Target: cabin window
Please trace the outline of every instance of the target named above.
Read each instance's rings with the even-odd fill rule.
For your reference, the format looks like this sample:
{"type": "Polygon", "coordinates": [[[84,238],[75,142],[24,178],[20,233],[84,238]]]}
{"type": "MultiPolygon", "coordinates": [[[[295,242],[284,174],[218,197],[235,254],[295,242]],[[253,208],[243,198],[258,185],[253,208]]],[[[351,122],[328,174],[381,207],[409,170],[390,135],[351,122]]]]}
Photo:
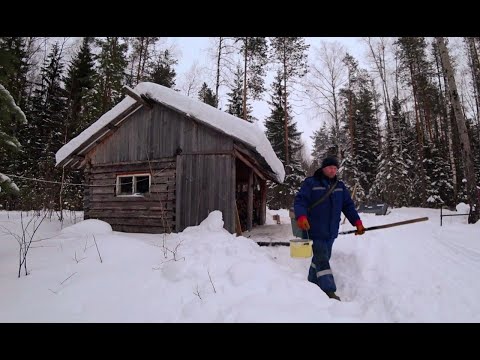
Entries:
{"type": "Polygon", "coordinates": [[[116,195],[123,196],[140,196],[146,193],[150,193],[151,178],[150,174],[130,174],[126,175],[117,175],[116,190],[116,195]]]}

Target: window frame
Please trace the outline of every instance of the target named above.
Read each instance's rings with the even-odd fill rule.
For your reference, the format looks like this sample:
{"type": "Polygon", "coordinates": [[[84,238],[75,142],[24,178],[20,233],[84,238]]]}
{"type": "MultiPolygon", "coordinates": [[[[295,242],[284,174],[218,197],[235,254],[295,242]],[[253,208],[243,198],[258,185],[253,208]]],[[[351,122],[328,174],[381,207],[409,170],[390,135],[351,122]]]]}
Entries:
{"type": "Polygon", "coordinates": [[[151,183],[152,177],[150,173],[146,173],[140,172],[138,173],[126,173],[118,174],[116,175],[116,179],[115,196],[120,197],[144,197],[145,194],[149,194],[151,191],[151,183]],[[137,190],[137,184],[136,177],[141,177],[143,176],[148,176],[149,180],[149,185],[148,192],[143,193],[139,193],[135,190],[137,190]],[[120,179],[123,178],[132,178],[132,193],[130,194],[121,194],[121,184],[120,179]]]}

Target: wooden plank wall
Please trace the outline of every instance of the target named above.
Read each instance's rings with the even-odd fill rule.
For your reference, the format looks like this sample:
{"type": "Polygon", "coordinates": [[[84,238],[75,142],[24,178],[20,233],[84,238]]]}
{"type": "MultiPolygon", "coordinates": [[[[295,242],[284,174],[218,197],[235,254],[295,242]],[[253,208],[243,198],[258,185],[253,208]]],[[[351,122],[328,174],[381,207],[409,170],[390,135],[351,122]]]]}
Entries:
{"type": "Polygon", "coordinates": [[[89,207],[84,213],[89,218],[100,219],[110,224],[114,231],[154,233],[161,233],[175,231],[175,220],[176,204],[175,197],[176,161],[174,157],[155,161],[147,162],[124,163],[97,165],[92,166],[89,172],[89,183],[94,186],[90,187],[88,201],[89,207]],[[150,192],[142,196],[124,197],[115,195],[116,175],[130,172],[139,172],[152,173],[150,192]]]}
{"type": "MultiPolygon", "coordinates": [[[[235,203],[235,173],[233,153],[233,139],[220,132],[194,120],[186,115],[179,113],[156,103],[151,110],[144,108],[138,110],[122,123],[119,129],[89,153],[93,169],[103,164],[107,167],[113,164],[111,170],[119,171],[125,169],[118,164],[125,164],[136,161],[144,161],[155,159],[174,158],[180,148],[181,152],[178,157],[177,178],[182,180],[176,184],[176,210],[178,217],[172,223],[177,231],[181,231],[187,227],[199,224],[212,210],[221,210],[224,217],[224,228],[231,232],[235,231],[234,211],[235,203]]],[[[99,214],[102,204],[109,209],[113,188],[105,190],[109,195],[102,198],[97,194],[90,206],[95,206],[93,214],[99,214]]],[[[116,212],[122,207],[131,208],[129,201],[140,201],[129,198],[129,200],[117,200],[116,212]]],[[[145,205],[141,205],[143,211],[142,216],[149,216],[145,205]]],[[[150,224],[157,220],[146,218],[142,222],[150,224]]],[[[91,181],[99,181],[98,175],[91,181]]],[[[117,229],[121,228],[130,231],[118,224],[117,229]]],[[[113,179],[113,172],[108,179],[113,179]]]]}
{"type": "Polygon", "coordinates": [[[224,155],[217,154],[213,155],[191,154],[183,154],[178,156],[177,165],[177,196],[176,200],[178,212],[177,223],[177,231],[181,231],[190,226],[194,226],[200,224],[208,215],[212,210],[219,210],[223,213],[224,228],[233,234],[235,231],[235,166],[235,162],[232,154],[224,155]]]}
{"type": "MultiPolygon", "coordinates": [[[[90,186],[85,186],[84,189],[83,207],[84,213],[84,220],[85,220],[89,219],[90,199],[91,189],[90,191],[90,186]]],[[[88,162],[84,170],[85,182],[86,185],[91,185],[90,176],[91,166],[88,162]]]]}
{"type": "Polygon", "coordinates": [[[158,159],[175,156],[179,147],[184,153],[201,152],[222,152],[233,151],[233,140],[221,133],[197,122],[186,116],[161,105],[157,104],[150,110],[143,108],[133,114],[121,124],[120,128],[88,154],[93,164],[103,164],[158,159]]]}

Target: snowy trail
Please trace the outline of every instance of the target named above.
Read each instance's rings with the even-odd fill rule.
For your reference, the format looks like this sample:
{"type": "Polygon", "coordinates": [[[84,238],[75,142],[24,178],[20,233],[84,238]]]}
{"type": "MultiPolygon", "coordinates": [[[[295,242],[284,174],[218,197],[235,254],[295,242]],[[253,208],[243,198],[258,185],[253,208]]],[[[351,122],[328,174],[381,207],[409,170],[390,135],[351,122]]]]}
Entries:
{"type": "MultiPolygon", "coordinates": [[[[418,209],[413,217],[429,216],[428,221],[369,232],[362,236],[340,235],[335,241],[331,262],[337,285],[337,292],[344,302],[357,304],[365,316],[366,321],[383,322],[480,322],[480,308],[477,297],[480,287],[478,280],[480,276],[480,225],[466,225],[466,218],[449,219],[449,223],[439,226],[438,210],[418,209]],[[474,238],[465,238],[464,226],[474,226],[479,236],[474,238]],[[457,304],[453,309],[452,303],[457,304]]],[[[281,213],[281,225],[269,224],[252,230],[244,235],[256,241],[289,241],[292,237],[290,221],[286,213],[281,213]]],[[[291,269],[296,277],[305,279],[311,259],[295,259],[290,257],[289,247],[279,246],[275,247],[261,247],[278,263],[291,269]]],[[[412,210],[394,209],[388,216],[380,216],[361,214],[366,227],[412,219],[412,210]]],[[[340,230],[351,230],[351,225],[347,222],[340,230]]]]}

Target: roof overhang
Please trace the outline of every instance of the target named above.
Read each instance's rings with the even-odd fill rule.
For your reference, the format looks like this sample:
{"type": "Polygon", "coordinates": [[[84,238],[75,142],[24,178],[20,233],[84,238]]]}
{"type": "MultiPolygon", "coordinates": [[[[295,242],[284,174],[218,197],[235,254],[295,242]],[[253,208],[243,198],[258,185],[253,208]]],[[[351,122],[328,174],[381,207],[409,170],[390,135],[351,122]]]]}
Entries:
{"type": "Polygon", "coordinates": [[[244,147],[244,143],[241,144],[243,145],[237,144],[234,145],[234,155],[239,159],[246,165],[252,169],[257,176],[263,180],[270,180],[276,183],[279,183],[274,172],[270,171],[270,167],[266,164],[261,164],[261,162],[265,162],[261,156],[255,151],[250,147],[244,147]]]}
{"type": "Polygon", "coordinates": [[[91,150],[96,145],[100,143],[108,136],[112,135],[119,127],[122,122],[127,118],[138,110],[143,107],[150,109],[153,107],[153,100],[143,95],[139,95],[134,92],[129,87],[124,87],[125,92],[137,101],[134,103],[96,132],[69,155],[57,164],[57,166],[77,168],[81,168],[85,165],[83,161],[87,152],[91,150]]]}

